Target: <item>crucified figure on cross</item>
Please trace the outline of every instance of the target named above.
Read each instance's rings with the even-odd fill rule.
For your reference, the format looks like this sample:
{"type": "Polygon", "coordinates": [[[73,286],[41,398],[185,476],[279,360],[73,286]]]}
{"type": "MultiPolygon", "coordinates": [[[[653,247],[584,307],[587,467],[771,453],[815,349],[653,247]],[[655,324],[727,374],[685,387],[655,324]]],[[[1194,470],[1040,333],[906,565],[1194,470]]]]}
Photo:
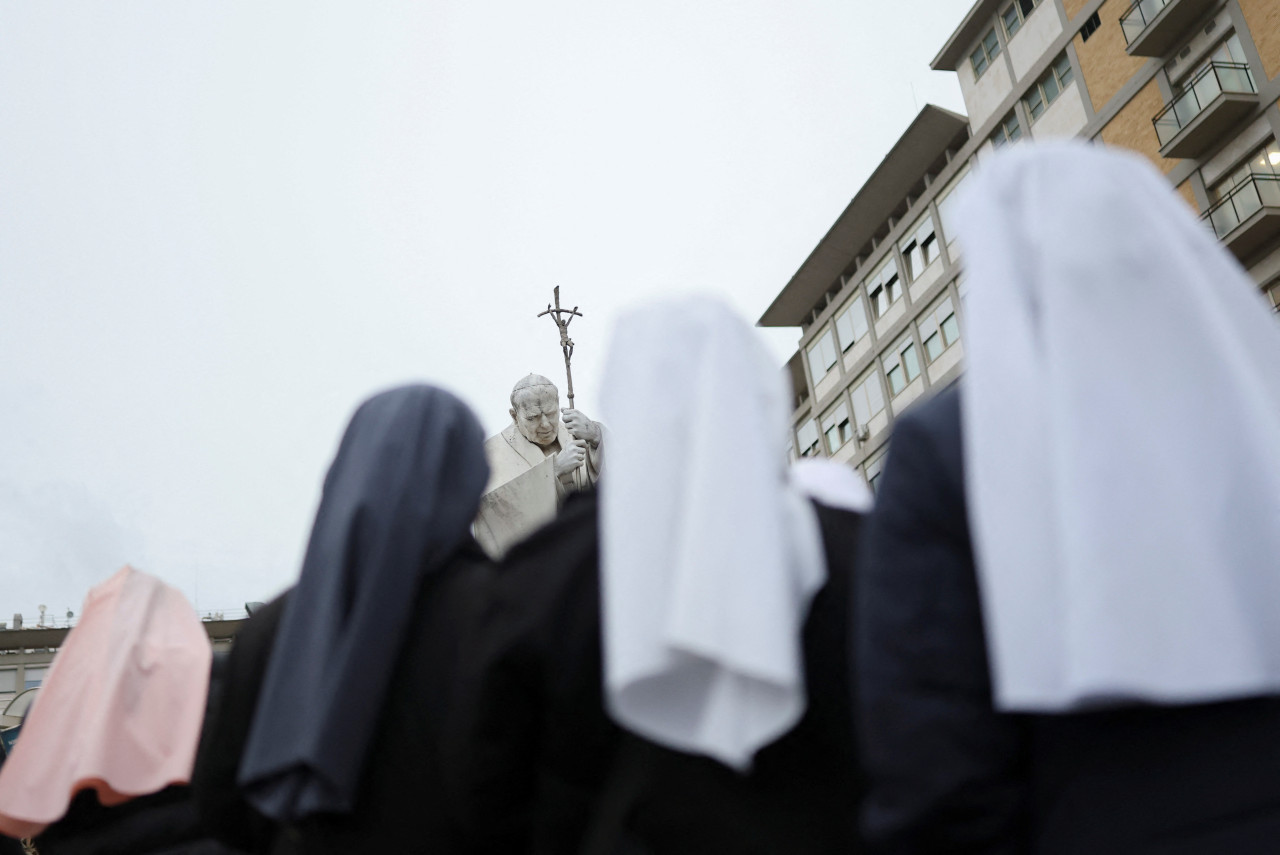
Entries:
{"type": "Polygon", "coordinates": [[[574,348],[574,344],[568,333],[568,327],[574,316],[583,317],[576,304],[571,310],[560,308],[559,285],[553,290],[555,308],[549,303],[546,310],[536,316],[551,315],[559,330],[561,346],[565,361],[567,381],[567,396],[570,408],[574,407],[574,395],[571,368],[571,359],[574,348]]]}

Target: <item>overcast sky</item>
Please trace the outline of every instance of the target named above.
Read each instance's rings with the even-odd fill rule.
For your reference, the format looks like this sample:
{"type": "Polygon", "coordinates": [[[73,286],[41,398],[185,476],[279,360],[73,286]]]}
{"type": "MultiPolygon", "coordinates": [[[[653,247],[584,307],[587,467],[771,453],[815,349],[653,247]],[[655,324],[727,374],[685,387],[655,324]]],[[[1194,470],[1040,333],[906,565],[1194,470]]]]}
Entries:
{"type": "MultiPolygon", "coordinates": [[[[175,583],[205,612],[267,598],[295,579],[324,471],[351,410],[372,391],[414,379],[443,384],[471,402],[492,434],[506,425],[509,388],[530,370],[563,380],[555,326],[536,317],[556,284],[586,315],[573,323],[578,406],[591,416],[612,321],[620,310],[654,295],[695,289],[720,293],[755,321],[925,102],[963,110],[955,75],[930,72],[927,64],[968,10],[970,0],[915,0],[910,4],[825,0],[450,2],[2,2],[0,9],[0,622],[20,610],[32,624],[39,603],[60,617],[125,561],[175,583]]],[[[799,330],[766,332],[780,363],[793,351],[799,330]]]]}

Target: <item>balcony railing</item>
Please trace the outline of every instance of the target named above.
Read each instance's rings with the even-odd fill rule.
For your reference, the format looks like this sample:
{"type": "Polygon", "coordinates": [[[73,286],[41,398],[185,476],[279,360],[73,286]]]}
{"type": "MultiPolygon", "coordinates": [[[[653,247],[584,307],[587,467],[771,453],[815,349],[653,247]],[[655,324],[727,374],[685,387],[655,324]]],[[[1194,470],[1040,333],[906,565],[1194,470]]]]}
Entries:
{"type": "Polygon", "coordinates": [[[1127,44],[1132,43],[1168,4],[1171,0],[1136,0],[1132,4],[1120,18],[1121,27],[1127,44]]]}
{"type": "Polygon", "coordinates": [[[1198,116],[1223,93],[1256,94],[1257,90],[1247,63],[1212,62],[1185,84],[1185,89],[1152,120],[1162,147],[1166,146],[1198,116]]]}
{"type": "Polygon", "coordinates": [[[1280,176],[1260,174],[1254,174],[1231,190],[1227,196],[1212,206],[1202,217],[1211,224],[1216,236],[1220,239],[1225,239],[1243,223],[1265,207],[1280,209],[1280,176]]]}

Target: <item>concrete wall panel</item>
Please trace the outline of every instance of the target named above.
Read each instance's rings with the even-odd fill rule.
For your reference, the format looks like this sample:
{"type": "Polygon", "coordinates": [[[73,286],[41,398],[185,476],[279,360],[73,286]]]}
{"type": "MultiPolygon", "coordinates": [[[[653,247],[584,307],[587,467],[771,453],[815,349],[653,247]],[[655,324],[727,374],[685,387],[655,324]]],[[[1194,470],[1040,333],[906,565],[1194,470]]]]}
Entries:
{"type": "Polygon", "coordinates": [[[1033,125],[1031,131],[1033,138],[1040,140],[1054,138],[1074,137],[1088,122],[1088,115],[1078,83],[1073,83],[1051,104],[1033,125]]]}
{"type": "Polygon", "coordinates": [[[958,77],[972,128],[979,128],[989,119],[1005,98],[1012,90],[1013,84],[1008,71],[1008,66],[1003,56],[996,57],[981,77],[975,80],[972,66],[966,54],[958,69],[958,77]]]}
{"type": "Polygon", "coordinates": [[[834,367],[821,379],[817,382],[814,393],[816,401],[821,401],[838,386],[841,378],[839,370],[834,367]]]}
{"type": "Polygon", "coordinates": [[[903,410],[919,397],[924,392],[924,377],[922,373],[903,389],[901,393],[890,401],[890,405],[895,417],[901,414],[903,410]]]}
{"type": "Polygon", "coordinates": [[[1008,49],[1016,80],[1021,80],[1031,68],[1049,49],[1054,41],[1062,33],[1062,24],[1054,4],[1049,2],[1042,2],[1025,21],[1023,25],[1009,42],[1008,49]]]}
{"type": "Polygon", "coordinates": [[[963,340],[956,342],[941,354],[936,361],[929,365],[928,371],[930,383],[937,384],[940,378],[956,365],[960,363],[963,357],[963,340]]]}
{"type": "Polygon", "coordinates": [[[924,294],[938,279],[942,275],[944,268],[940,258],[929,265],[909,286],[909,293],[913,302],[918,301],[924,294]]]}

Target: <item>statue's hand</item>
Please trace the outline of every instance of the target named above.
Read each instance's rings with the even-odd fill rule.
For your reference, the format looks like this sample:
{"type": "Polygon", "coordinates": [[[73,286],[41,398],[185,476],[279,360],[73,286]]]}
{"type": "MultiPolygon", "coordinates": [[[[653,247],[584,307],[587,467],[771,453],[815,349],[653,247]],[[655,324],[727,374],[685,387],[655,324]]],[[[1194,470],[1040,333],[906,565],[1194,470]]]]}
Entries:
{"type": "Polygon", "coordinates": [[[580,440],[576,440],[555,455],[554,469],[557,477],[565,477],[581,466],[586,458],[586,451],[585,446],[580,440]]]}
{"type": "Polygon", "coordinates": [[[601,435],[600,426],[588,418],[578,410],[571,408],[563,408],[562,413],[562,419],[569,433],[576,439],[588,443],[594,448],[599,446],[601,435]]]}

